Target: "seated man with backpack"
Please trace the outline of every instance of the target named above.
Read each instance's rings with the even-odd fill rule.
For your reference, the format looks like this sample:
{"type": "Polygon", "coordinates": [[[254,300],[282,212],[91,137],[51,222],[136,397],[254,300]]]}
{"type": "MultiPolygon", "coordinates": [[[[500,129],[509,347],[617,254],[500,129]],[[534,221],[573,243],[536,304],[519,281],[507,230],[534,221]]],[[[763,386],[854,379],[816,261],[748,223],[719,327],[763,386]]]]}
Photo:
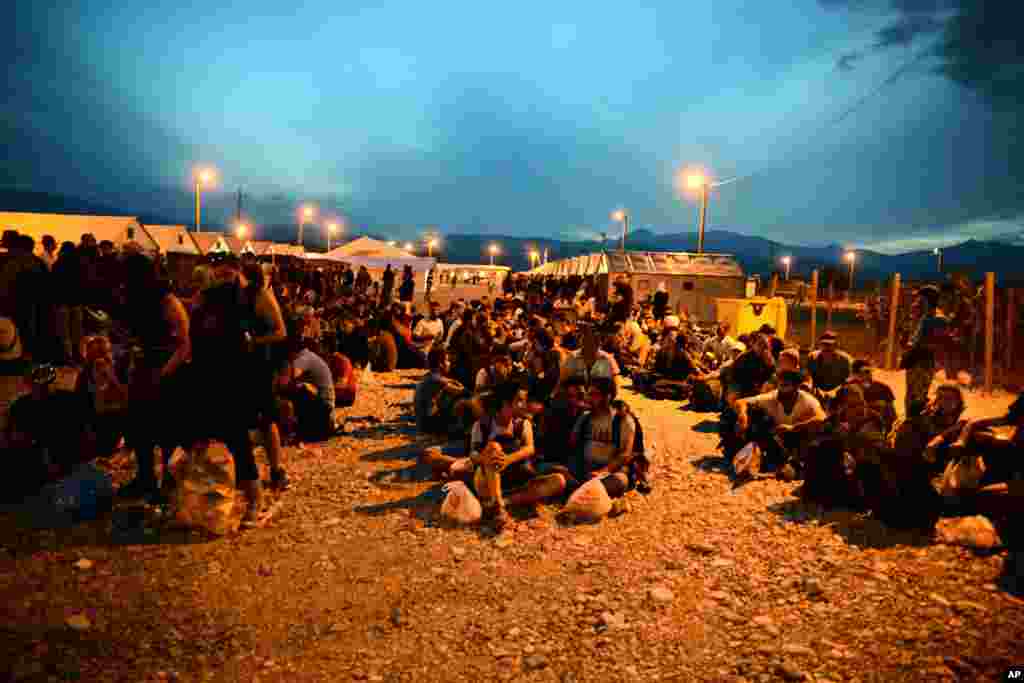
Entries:
{"type": "Polygon", "coordinates": [[[610,497],[615,498],[623,495],[631,489],[650,490],[647,478],[647,461],[643,454],[643,438],[639,423],[624,404],[615,400],[617,392],[614,381],[609,378],[599,377],[591,380],[589,391],[590,410],[580,417],[573,431],[572,444],[578,451],[573,474],[578,481],[585,482],[596,477],[601,479],[610,497]]]}
{"type": "Polygon", "coordinates": [[[492,399],[492,409],[473,425],[471,434],[469,458],[474,467],[473,487],[482,504],[485,520],[491,520],[499,532],[513,521],[505,506],[533,506],[537,513],[536,506],[546,499],[560,496],[566,489],[566,477],[561,474],[539,475],[533,463],[535,451],[531,421],[525,416],[526,392],[515,382],[506,382],[495,388],[492,399]]]}

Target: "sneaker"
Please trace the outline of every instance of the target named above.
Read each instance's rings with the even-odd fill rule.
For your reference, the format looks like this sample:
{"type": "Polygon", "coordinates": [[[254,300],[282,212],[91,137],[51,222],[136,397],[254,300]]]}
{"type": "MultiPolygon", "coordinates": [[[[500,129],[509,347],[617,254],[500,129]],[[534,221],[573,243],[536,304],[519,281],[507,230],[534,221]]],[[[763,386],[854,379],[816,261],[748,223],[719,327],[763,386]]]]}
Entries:
{"type": "Polygon", "coordinates": [[[286,491],[290,486],[290,481],[284,468],[278,468],[271,471],[270,480],[271,488],[278,491],[286,491]]]}

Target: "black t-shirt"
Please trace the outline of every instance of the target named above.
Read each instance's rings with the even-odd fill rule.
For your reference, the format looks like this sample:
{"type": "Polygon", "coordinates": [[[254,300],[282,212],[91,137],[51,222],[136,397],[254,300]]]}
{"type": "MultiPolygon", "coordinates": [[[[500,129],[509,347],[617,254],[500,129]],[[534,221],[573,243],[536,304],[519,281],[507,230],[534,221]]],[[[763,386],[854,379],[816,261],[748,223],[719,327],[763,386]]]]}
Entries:
{"type": "Polygon", "coordinates": [[[774,367],[770,365],[759,355],[753,351],[746,351],[739,356],[731,368],[730,383],[738,387],[742,395],[754,395],[760,392],[762,387],[774,374],[774,367]]]}
{"type": "Polygon", "coordinates": [[[893,391],[888,385],[880,382],[873,381],[864,391],[864,399],[870,404],[880,402],[895,402],[895,397],[893,391]]]}

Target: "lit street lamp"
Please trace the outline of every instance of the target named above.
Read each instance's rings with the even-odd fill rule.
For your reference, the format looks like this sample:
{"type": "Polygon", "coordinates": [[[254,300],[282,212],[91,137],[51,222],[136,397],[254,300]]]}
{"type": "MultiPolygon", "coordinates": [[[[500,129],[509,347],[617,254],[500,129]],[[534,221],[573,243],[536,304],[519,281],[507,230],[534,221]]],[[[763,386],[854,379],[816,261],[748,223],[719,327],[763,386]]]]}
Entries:
{"type": "Polygon", "coordinates": [[[618,222],[623,222],[623,230],[621,242],[621,251],[625,251],[626,240],[629,229],[629,221],[630,217],[627,211],[620,209],[612,213],[612,219],[618,222]]]}
{"type": "Polygon", "coordinates": [[[540,256],[539,252],[535,249],[531,249],[529,252],[530,263],[531,265],[531,269],[535,268],[537,263],[539,260],[540,256]]]}
{"type": "Polygon", "coordinates": [[[391,247],[395,247],[397,243],[397,242],[393,240],[387,242],[387,245],[391,247]]]}
{"type": "Polygon", "coordinates": [[[303,247],[303,240],[304,226],[307,222],[311,222],[315,216],[316,208],[308,204],[307,206],[303,207],[300,214],[301,218],[300,219],[298,234],[298,245],[303,247]]]}
{"type": "Polygon", "coordinates": [[[933,253],[937,258],[937,262],[938,272],[941,273],[943,272],[943,253],[941,248],[934,248],[933,253]]]}
{"type": "Polygon", "coordinates": [[[495,257],[500,251],[500,247],[496,244],[491,244],[489,247],[490,261],[490,265],[493,266],[495,265],[495,257]]]}
{"type": "Polygon", "coordinates": [[[246,224],[242,223],[237,226],[236,230],[236,234],[239,239],[244,239],[248,236],[249,228],[246,224]]]}
{"type": "Polygon", "coordinates": [[[687,187],[692,190],[699,190],[701,194],[701,205],[699,222],[698,243],[697,253],[703,253],[704,249],[704,241],[709,194],[709,190],[712,185],[704,173],[691,173],[686,180],[687,187]]]}
{"type": "Polygon", "coordinates": [[[414,248],[413,244],[411,242],[407,242],[406,244],[405,242],[404,249],[407,251],[412,252],[414,248]]]}
{"type": "Polygon", "coordinates": [[[195,224],[194,231],[199,232],[201,228],[201,193],[203,186],[208,186],[212,184],[215,179],[215,173],[212,169],[206,168],[196,170],[195,177],[195,224]]]}
{"type": "Polygon", "coordinates": [[[332,222],[327,225],[327,251],[329,252],[331,249],[331,240],[332,236],[337,234],[339,230],[339,226],[337,222],[332,222]]]}
{"type": "Polygon", "coordinates": [[[432,253],[433,249],[437,246],[437,239],[432,238],[427,241],[428,257],[432,257],[432,253]]]}
{"type": "Polygon", "coordinates": [[[845,254],[845,258],[849,263],[849,281],[850,279],[849,294],[851,299],[854,287],[854,277],[856,258],[856,254],[854,251],[850,251],[845,254]]]}
{"type": "Polygon", "coordinates": [[[785,270],[785,281],[788,281],[790,278],[790,271],[792,260],[790,256],[784,256],[781,260],[785,270]]]}

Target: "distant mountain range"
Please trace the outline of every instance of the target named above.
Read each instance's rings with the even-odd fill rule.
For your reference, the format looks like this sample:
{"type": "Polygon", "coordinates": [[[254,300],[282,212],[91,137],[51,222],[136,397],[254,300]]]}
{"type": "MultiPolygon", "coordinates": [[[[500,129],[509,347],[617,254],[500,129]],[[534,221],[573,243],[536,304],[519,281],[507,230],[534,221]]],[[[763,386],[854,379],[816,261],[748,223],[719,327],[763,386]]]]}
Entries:
{"type": "MultiPolygon", "coordinates": [[[[791,257],[793,277],[808,277],[813,268],[835,272],[845,282],[849,266],[842,260],[844,248],[838,244],[822,247],[784,245],[764,238],[725,230],[710,230],[705,237],[706,252],[730,254],[736,257],[748,273],[767,275],[780,268],[780,258],[791,257]]],[[[602,247],[601,242],[451,233],[444,235],[438,256],[449,263],[489,263],[489,245],[498,244],[501,251],[495,261],[518,271],[529,269],[530,250],[547,251],[550,260],[590,253],[602,247]]],[[[987,271],[995,272],[1000,283],[1024,284],[1024,233],[1009,233],[987,241],[971,240],[941,250],[945,272],[962,272],[978,279],[987,271]]],[[[125,215],[139,216],[141,223],[162,224],[181,222],[168,217],[115,209],[98,202],[53,193],[0,189],[0,210],[7,211],[125,215]]],[[[897,271],[907,279],[934,278],[938,272],[938,258],[929,250],[890,255],[858,249],[855,276],[860,283],[887,277],[897,271]]],[[[626,237],[629,250],[669,251],[695,251],[697,246],[696,232],[653,233],[647,230],[636,230],[626,237]]],[[[260,226],[258,239],[294,240],[295,225],[260,226]]],[[[309,248],[324,247],[321,236],[307,230],[309,248]]],[[[386,228],[377,228],[370,236],[383,240],[395,239],[386,228]]],[[[620,246],[618,239],[605,242],[604,249],[613,250],[620,246]]]]}

